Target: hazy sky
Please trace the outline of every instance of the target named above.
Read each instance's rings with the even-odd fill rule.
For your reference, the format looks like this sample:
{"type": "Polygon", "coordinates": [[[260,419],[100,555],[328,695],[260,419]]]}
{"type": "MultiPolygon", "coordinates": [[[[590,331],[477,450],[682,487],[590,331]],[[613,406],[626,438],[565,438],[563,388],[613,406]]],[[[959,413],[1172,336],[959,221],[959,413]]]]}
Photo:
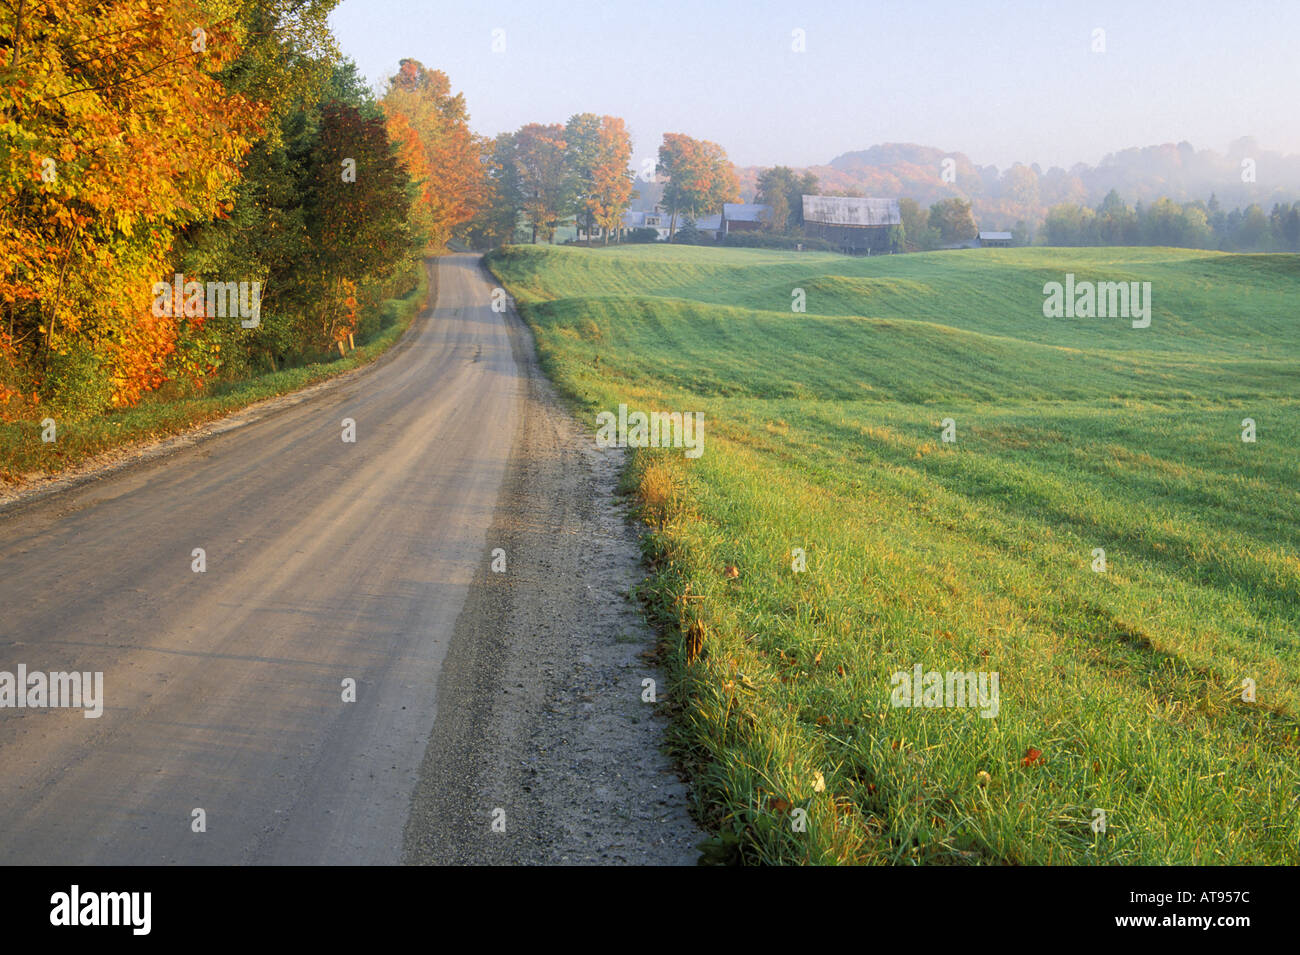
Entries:
{"type": "Polygon", "coordinates": [[[1006,166],[1017,160],[1069,167],[1124,147],[1182,141],[1222,151],[1232,139],[1251,134],[1263,148],[1300,154],[1300,0],[1207,2],[1200,0],[1096,2],[924,2],[920,0],[748,0],[741,2],[706,0],[461,0],[343,0],[330,20],[341,47],[377,85],[408,55],[449,74],[453,89],[465,92],[474,130],[491,135],[532,122],[562,122],[578,111],[624,116],[634,137],[637,159],[653,155],[665,130],[720,142],[737,165],[811,165],[881,142],[911,142],[964,152],[976,163],[1006,166]],[[1105,30],[1105,53],[1092,53],[1094,28],[1105,30]],[[806,52],[792,51],[794,30],[804,30],[806,52]],[[492,52],[493,30],[504,31],[504,52],[492,52]]]}

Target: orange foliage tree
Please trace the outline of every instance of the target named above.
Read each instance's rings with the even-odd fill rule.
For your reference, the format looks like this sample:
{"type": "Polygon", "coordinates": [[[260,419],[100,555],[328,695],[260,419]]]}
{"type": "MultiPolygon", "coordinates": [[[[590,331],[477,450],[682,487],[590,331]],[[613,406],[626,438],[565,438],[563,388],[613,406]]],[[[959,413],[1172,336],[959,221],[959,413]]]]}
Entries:
{"type": "Polygon", "coordinates": [[[489,199],[490,186],[482,161],[484,140],[471,132],[463,94],[451,95],[449,78],[442,72],[425,68],[418,60],[404,58],[380,102],[387,119],[390,137],[398,146],[398,155],[420,190],[412,229],[428,235],[430,248],[443,247],[458,227],[470,221],[489,199]]]}
{"type": "Polygon", "coordinates": [[[668,179],[664,189],[664,198],[671,210],[670,238],[675,232],[678,211],[690,209],[694,214],[720,211],[723,203],[739,201],[739,187],[735,170],[722,147],[710,141],[694,139],[684,134],[665,132],[658,156],[657,172],[668,179]]]}
{"type": "Polygon", "coordinates": [[[631,141],[622,118],[584,113],[571,117],[566,127],[565,135],[570,164],[575,175],[579,216],[589,225],[593,224],[600,227],[608,244],[609,234],[619,228],[633,193],[633,175],[629,168],[632,151],[631,141]]]}
{"type": "Polygon", "coordinates": [[[150,313],[152,284],[165,270],[174,232],[190,223],[227,214],[240,160],[261,128],[262,108],[224,87],[217,76],[239,53],[241,41],[237,0],[151,0],[147,3],[64,0],[58,4],[8,3],[0,14],[0,259],[0,319],[12,347],[39,377],[70,352],[92,354],[111,385],[111,402],[126,405],[160,381],[162,365],[174,350],[180,319],[154,320],[150,313]]]}

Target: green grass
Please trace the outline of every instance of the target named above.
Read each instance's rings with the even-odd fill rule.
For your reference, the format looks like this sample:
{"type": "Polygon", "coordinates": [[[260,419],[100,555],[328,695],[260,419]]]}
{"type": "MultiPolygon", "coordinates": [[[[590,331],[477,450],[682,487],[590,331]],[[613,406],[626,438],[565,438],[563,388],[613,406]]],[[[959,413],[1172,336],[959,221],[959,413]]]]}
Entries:
{"type": "Polygon", "coordinates": [[[667,634],[665,657],[674,681],[672,747],[695,779],[714,859],[743,862],[1177,864],[1300,863],[1300,259],[1146,248],[985,250],[859,259],[820,254],[643,246],[601,250],[512,247],[491,261],[536,333],[543,362],[594,431],[594,413],[617,408],[705,413],[704,455],[639,450],[626,477],[651,525],[644,542],[651,573],[641,596],[667,634]],[[1134,330],[1126,319],[1044,319],[1042,285],[1069,272],[1079,280],[1152,282],[1152,326],[1134,330]],[[890,675],[924,669],[998,672],[1001,709],[987,720],[972,709],[892,707],[890,675]],[[807,314],[791,313],[792,289],[806,290],[807,314]],[[1258,422],[1257,443],[1240,440],[1244,417],[1258,422]],[[942,419],[956,420],[956,444],[940,441],[942,419]],[[791,571],[794,547],[806,550],[807,572],[791,571]],[[1091,570],[1096,547],[1106,549],[1107,573],[1091,570]],[[1092,832],[1093,809],[1106,811],[1106,832],[1092,832]],[[1245,677],[1257,683],[1256,702],[1241,700],[1245,677]],[[806,832],[794,831],[792,809],[807,811],[806,832]]]}
{"type": "Polygon", "coordinates": [[[58,473],[105,451],[174,434],[236,411],[258,401],[295,391],[371,362],[399,340],[430,296],[425,264],[417,264],[418,283],[406,296],[381,302],[379,332],[344,357],[281,370],[244,380],[211,384],[196,394],[177,397],[164,392],[147,395],[137,406],[87,418],[56,421],[56,441],[43,443],[40,420],[0,421],[0,481],[20,485],[35,476],[58,473]]]}

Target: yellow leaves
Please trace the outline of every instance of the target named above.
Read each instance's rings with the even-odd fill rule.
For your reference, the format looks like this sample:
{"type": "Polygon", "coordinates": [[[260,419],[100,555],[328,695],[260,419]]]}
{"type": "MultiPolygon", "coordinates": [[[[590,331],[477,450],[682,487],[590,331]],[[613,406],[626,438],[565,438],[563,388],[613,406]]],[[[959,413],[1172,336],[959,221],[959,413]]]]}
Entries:
{"type": "MultiPolygon", "coordinates": [[[[212,9],[210,5],[153,2],[97,4],[84,0],[66,0],[50,15],[31,21],[21,55],[10,66],[0,98],[0,137],[11,146],[10,160],[0,174],[0,298],[28,329],[53,329],[52,344],[65,350],[79,337],[110,365],[116,406],[128,405],[161,382],[168,357],[176,351],[176,329],[148,317],[148,276],[167,274],[164,261],[175,228],[208,216],[230,189],[267,109],[229,91],[206,70],[215,66],[186,57],[158,72],[181,40],[186,43],[196,11],[212,9]]],[[[239,55],[238,43],[222,42],[223,57],[239,55]]],[[[214,350],[195,360],[195,369],[212,364],[214,350]]]]}

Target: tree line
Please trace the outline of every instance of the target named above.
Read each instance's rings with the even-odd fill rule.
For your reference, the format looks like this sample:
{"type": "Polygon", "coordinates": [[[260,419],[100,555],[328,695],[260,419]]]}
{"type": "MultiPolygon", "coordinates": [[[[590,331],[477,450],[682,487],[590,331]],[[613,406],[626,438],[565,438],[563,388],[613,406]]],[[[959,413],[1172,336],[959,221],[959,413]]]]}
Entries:
{"type": "MultiPolygon", "coordinates": [[[[560,225],[572,219],[589,241],[597,232],[605,244],[623,237],[625,215],[638,194],[635,173],[630,167],[633,147],[623,118],[579,112],[562,125],[532,123],[495,138],[483,161],[491,187],[487,203],[468,227],[467,237],[476,247],[489,247],[515,241],[552,242],[560,225]]],[[[720,211],[723,203],[740,201],[736,172],[719,144],[678,133],[665,133],[653,169],[647,171],[647,181],[662,185],[662,203],[668,207],[670,238],[681,223],[720,211]]]]}
{"type": "Polygon", "coordinates": [[[0,14],[0,265],[0,421],[54,415],[77,417],[134,405],[150,392],[184,395],[207,385],[319,359],[341,343],[378,332],[378,302],[408,291],[417,283],[416,261],[477,213],[490,188],[480,162],[485,141],[471,133],[463,97],[451,93],[447,76],[407,60],[377,101],[351,63],[340,56],[325,19],[338,0],[151,0],[150,4],[66,0],[60,4],[8,3],[0,14]],[[259,290],[256,314],[233,314],[211,290],[237,286],[259,290]]]}
{"type": "Polygon", "coordinates": [[[489,247],[515,241],[520,226],[528,230],[531,241],[550,242],[562,221],[574,216],[587,227],[588,234],[597,227],[607,232],[618,227],[633,195],[630,163],[632,146],[622,118],[582,113],[572,116],[565,125],[529,123],[515,132],[498,135],[484,151],[483,164],[488,186],[486,200],[467,228],[467,239],[476,246],[489,247]]]}
{"type": "MultiPolygon", "coordinates": [[[[1166,246],[1240,252],[1300,252],[1300,203],[1274,203],[1268,212],[1259,204],[1225,210],[1212,193],[1208,201],[1177,202],[1165,197],[1130,207],[1113,188],[1096,208],[1076,203],[1059,203],[1050,207],[1041,226],[1036,231],[1020,219],[1011,229],[1011,245],[1084,246],[1166,246]]],[[[909,251],[928,251],[962,244],[978,236],[978,226],[969,200],[953,197],[925,206],[906,196],[899,200],[901,225],[898,229],[898,246],[909,251]]],[[[765,231],[794,236],[802,235],[801,195],[817,192],[817,177],[809,172],[800,174],[784,166],[759,171],[756,200],[773,208],[764,226],[765,231]]],[[[827,192],[831,195],[857,195],[852,189],[827,192]]]]}
{"type": "Polygon", "coordinates": [[[1096,209],[1066,202],[1049,208],[1038,239],[1044,244],[1062,246],[1153,245],[1243,252],[1274,251],[1300,251],[1300,203],[1275,203],[1267,214],[1259,204],[1252,204],[1243,209],[1224,210],[1213,193],[1209,200],[1180,203],[1164,198],[1131,207],[1112,189],[1096,209]]]}

